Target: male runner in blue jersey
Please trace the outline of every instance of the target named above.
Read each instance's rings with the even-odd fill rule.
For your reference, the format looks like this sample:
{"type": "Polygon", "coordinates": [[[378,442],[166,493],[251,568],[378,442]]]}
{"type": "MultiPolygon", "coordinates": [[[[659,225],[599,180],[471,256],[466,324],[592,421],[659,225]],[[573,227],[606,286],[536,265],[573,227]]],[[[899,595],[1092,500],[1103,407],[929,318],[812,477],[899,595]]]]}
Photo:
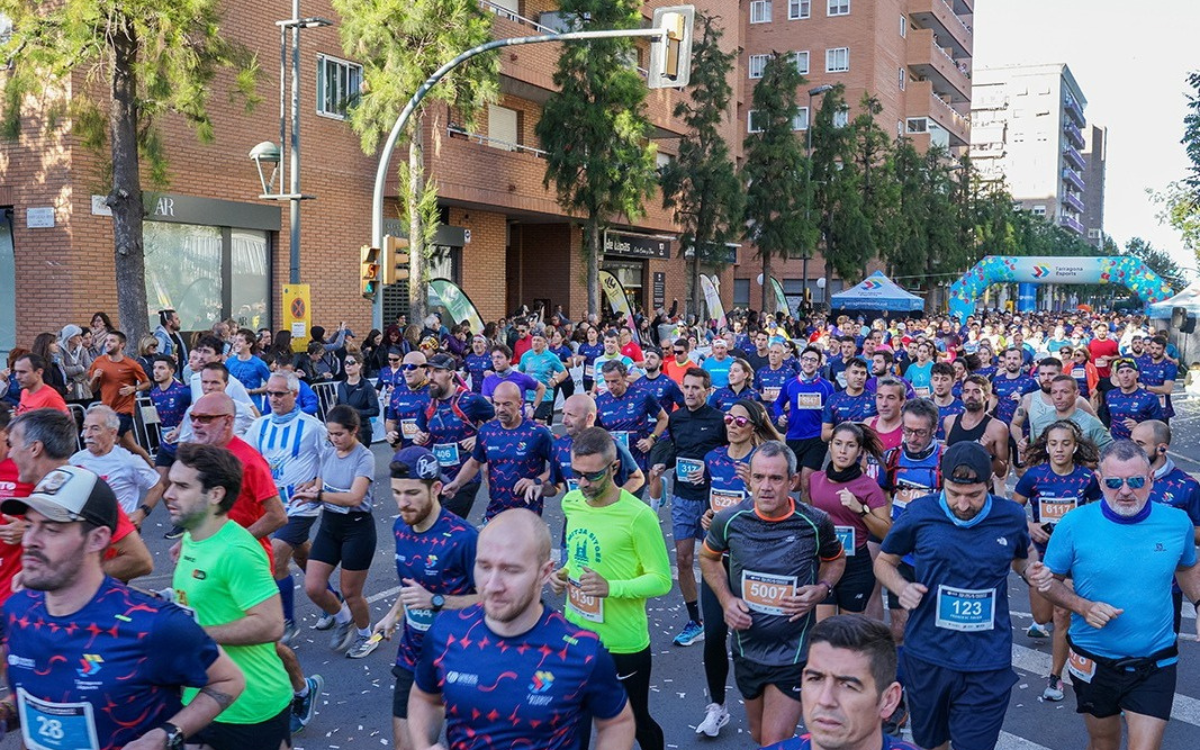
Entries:
{"type": "Polygon", "coordinates": [[[480,533],[473,572],[482,603],[437,617],[425,637],[407,709],[410,736],[415,750],[437,749],[444,722],[450,750],[526,745],[544,750],[574,750],[595,725],[597,750],[631,750],[636,726],[625,693],[617,679],[613,660],[595,633],[578,628],[543,605],[539,597],[555,567],[550,558],[551,536],[542,520],[526,509],[512,509],[499,514],[480,533]]]}

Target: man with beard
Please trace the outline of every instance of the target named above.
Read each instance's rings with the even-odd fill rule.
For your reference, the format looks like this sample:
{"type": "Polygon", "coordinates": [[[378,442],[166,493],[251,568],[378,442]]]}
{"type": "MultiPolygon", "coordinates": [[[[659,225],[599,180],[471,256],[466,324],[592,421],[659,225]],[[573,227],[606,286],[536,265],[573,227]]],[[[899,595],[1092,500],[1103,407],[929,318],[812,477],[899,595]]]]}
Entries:
{"type": "Polygon", "coordinates": [[[1118,440],[1102,451],[1099,467],[1102,500],[1082,506],[1062,517],[1050,539],[1044,565],[1034,565],[1029,579],[1050,601],[1073,612],[1068,635],[1071,651],[1068,663],[1077,700],[1077,712],[1084,714],[1091,749],[1116,750],[1121,744],[1123,714],[1131,748],[1159,748],[1171,714],[1176,682],[1178,650],[1172,624],[1171,583],[1176,580],[1189,601],[1200,599],[1200,589],[1193,524],[1183,512],[1149,500],[1155,480],[1147,454],[1133,441],[1118,440]],[[1063,584],[1066,577],[1073,578],[1073,591],[1063,584]]]}
{"type": "Polygon", "coordinates": [[[990,457],[980,444],[964,441],[949,448],[942,457],[940,472],[944,482],[944,492],[915,499],[893,524],[875,564],[875,574],[909,614],[900,666],[904,674],[914,741],[923,748],[948,748],[952,739],[955,747],[986,748],[996,746],[1017,674],[1012,670],[1012,627],[1008,607],[1008,569],[1024,574],[1031,544],[1023,508],[990,492],[992,469],[990,457]],[[914,581],[904,578],[898,569],[905,555],[913,555],[914,581]]]}
{"type": "Polygon", "coordinates": [[[158,355],[172,357],[175,362],[175,370],[181,373],[188,360],[188,348],[180,333],[182,326],[180,317],[174,309],[165,309],[158,312],[160,323],[153,333],[159,344],[158,355]]]}
{"type": "Polygon", "coordinates": [[[1150,339],[1146,347],[1148,354],[1140,363],[1140,378],[1144,387],[1158,397],[1163,410],[1163,421],[1169,423],[1174,414],[1171,396],[1178,373],[1178,364],[1166,356],[1167,339],[1160,335],[1150,339]]]}
{"type": "Polygon", "coordinates": [[[1116,386],[1107,390],[1104,394],[1112,436],[1116,439],[1128,439],[1137,424],[1150,420],[1160,420],[1163,415],[1162,407],[1157,397],[1139,384],[1139,363],[1134,358],[1118,358],[1113,365],[1116,377],[1116,386]]]}
{"type": "Polygon", "coordinates": [[[526,509],[512,509],[498,515],[480,532],[475,559],[474,578],[482,603],[435,619],[426,636],[415,671],[415,682],[407,708],[410,739],[417,750],[437,748],[444,723],[449,747],[468,747],[484,736],[497,748],[523,744],[548,750],[569,750],[578,747],[579,737],[595,728],[597,750],[631,750],[636,725],[610,655],[596,634],[576,627],[542,604],[539,595],[553,572],[550,535],[543,521],[526,509]]]}
{"type": "Polygon", "coordinates": [[[862,422],[876,414],[875,395],[865,391],[865,383],[867,379],[867,363],[858,358],[852,358],[845,362],[840,376],[843,380],[842,389],[834,393],[823,408],[821,440],[826,443],[830,441],[834,428],[843,421],[862,422]]]}
{"type": "Polygon", "coordinates": [[[100,401],[112,408],[118,415],[119,421],[118,438],[123,447],[143,458],[148,464],[153,465],[150,455],[135,441],[133,413],[137,392],[151,389],[153,383],[137,361],[124,355],[126,336],[120,331],[113,330],[108,333],[105,344],[105,354],[95,359],[88,372],[90,389],[100,394],[100,401]]]}
{"type": "Polygon", "coordinates": [[[387,615],[375,625],[374,632],[389,640],[402,623],[402,631],[393,673],[396,678],[393,703],[393,742],[395,750],[411,750],[413,746],[408,733],[408,704],[423,640],[434,620],[442,610],[460,610],[476,604],[479,598],[475,591],[474,570],[478,532],[461,518],[445,509],[440,502],[443,477],[437,457],[423,447],[411,447],[398,452],[390,464],[391,488],[399,513],[392,529],[396,544],[395,562],[401,587],[399,596],[387,615]]]}
{"type": "Polygon", "coordinates": [[[1023,358],[1021,350],[1011,347],[1001,352],[1001,370],[993,377],[992,388],[997,400],[994,416],[1003,423],[1010,424],[1025,394],[1036,391],[1039,383],[1023,372],[1023,358]]]}
{"type": "Polygon", "coordinates": [[[595,632],[612,656],[618,678],[627,693],[634,717],[639,746],[645,750],[663,750],[664,732],[648,712],[652,661],[646,606],[647,599],[666,594],[671,588],[670,562],[656,516],[651,509],[616,483],[617,444],[603,429],[592,427],[581,432],[572,443],[571,468],[579,484],[579,491],[570,493],[561,502],[565,519],[563,566],[549,581],[556,594],[568,593],[564,616],[574,625],[595,632]]]}
{"type": "Polygon", "coordinates": [[[991,385],[987,379],[977,375],[970,375],[963,381],[962,394],[963,413],[946,417],[943,421],[946,446],[964,442],[975,442],[981,444],[991,455],[994,475],[1001,479],[1007,476],[1009,456],[1009,431],[1001,421],[986,413],[985,408],[989,398],[991,385]]]}
{"type": "Polygon", "coordinates": [[[8,679],[19,700],[16,707],[9,698],[0,704],[0,719],[10,732],[20,727],[27,747],[44,747],[40,732],[52,726],[63,734],[59,747],[123,747],[129,750],[154,750],[183,747],[185,738],[193,736],[236,700],[246,684],[240,670],[187,613],[150,595],[134,591],[105,575],[102,559],[117,528],[119,508],[114,493],[96,474],[81,468],[61,466],[43,476],[29,497],[3,501],[0,512],[26,516],[21,589],[4,604],[3,630],[7,651],[8,679]],[[181,705],[183,687],[200,689],[187,707],[181,705]]]}

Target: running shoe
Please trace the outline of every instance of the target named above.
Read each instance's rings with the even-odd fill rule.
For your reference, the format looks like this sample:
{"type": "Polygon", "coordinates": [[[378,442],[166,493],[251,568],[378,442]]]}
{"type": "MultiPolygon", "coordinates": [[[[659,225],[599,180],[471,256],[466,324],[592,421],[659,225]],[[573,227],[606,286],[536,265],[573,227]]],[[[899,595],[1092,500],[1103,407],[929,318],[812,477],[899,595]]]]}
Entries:
{"type": "Polygon", "coordinates": [[[317,702],[325,683],[323,678],[317,673],[305,679],[308,690],[307,696],[294,696],[290,721],[292,735],[300,733],[311,721],[315,717],[317,702]]]}
{"type": "Polygon", "coordinates": [[[353,646],[347,651],[346,656],[353,659],[359,659],[364,658],[372,653],[379,645],[381,640],[374,637],[357,634],[353,646]]]}
{"type": "Polygon", "coordinates": [[[330,647],[336,651],[345,651],[352,645],[357,634],[356,629],[352,620],[348,620],[344,623],[335,624],[330,642],[330,647]]]}
{"type": "Polygon", "coordinates": [[[312,627],[313,630],[324,631],[330,630],[334,626],[336,621],[334,615],[322,613],[321,617],[318,620],[312,627]]]}
{"type": "Polygon", "coordinates": [[[1035,622],[1027,629],[1027,636],[1036,639],[1044,639],[1050,637],[1050,631],[1044,626],[1035,622]]]}
{"type": "Polygon", "coordinates": [[[908,723],[908,714],[905,697],[902,692],[901,700],[887,720],[883,723],[882,728],[884,733],[895,737],[899,737],[903,728],[908,723]]]}
{"type": "Polygon", "coordinates": [[[689,620],[682,630],[674,639],[674,645],[686,647],[704,639],[704,631],[702,625],[694,621],[689,620]]]}
{"type": "Polygon", "coordinates": [[[170,540],[175,540],[181,538],[184,532],[183,528],[179,526],[172,526],[172,528],[164,534],[164,538],[170,540]]]}
{"type": "Polygon", "coordinates": [[[730,714],[723,704],[711,703],[706,706],[706,715],[704,719],[696,728],[696,733],[705,735],[713,738],[717,737],[721,728],[728,724],[730,718],[730,714]]]}
{"type": "Polygon", "coordinates": [[[1043,700],[1054,702],[1062,701],[1064,697],[1063,683],[1061,677],[1053,675],[1049,675],[1047,682],[1047,686],[1042,694],[1043,700]]]}
{"type": "Polygon", "coordinates": [[[289,646],[300,633],[299,629],[293,620],[285,620],[284,632],[279,641],[282,645],[289,646]]]}

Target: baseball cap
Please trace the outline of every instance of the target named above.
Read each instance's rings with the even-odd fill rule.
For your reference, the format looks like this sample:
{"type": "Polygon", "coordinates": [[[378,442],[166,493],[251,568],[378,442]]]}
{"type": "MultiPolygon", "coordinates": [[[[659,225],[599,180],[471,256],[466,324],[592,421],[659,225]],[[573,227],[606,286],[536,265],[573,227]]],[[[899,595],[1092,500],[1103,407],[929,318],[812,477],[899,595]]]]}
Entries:
{"type": "Polygon", "coordinates": [[[426,480],[438,480],[446,482],[445,478],[442,476],[440,464],[432,452],[422,447],[416,446],[412,446],[402,449],[395,454],[389,467],[393,473],[402,473],[406,475],[404,478],[426,480]]]}
{"type": "Polygon", "coordinates": [[[453,371],[457,369],[457,363],[454,357],[446,353],[438,353],[429,358],[427,365],[429,368],[453,371]]]}
{"type": "Polygon", "coordinates": [[[64,466],[53,470],[40,481],[29,496],[24,498],[11,498],[0,504],[0,512],[14,515],[23,514],[30,508],[53,521],[66,523],[80,521],[87,521],[100,526],[106,526],[115,533],[118,522],[118,503],[114,493],[108,483],[95,473],[79,467],[64,466]]]}
{"type": "Polygon", "coordinates": [[[991,456],[981,444],[974,442],[961,442],[950,446],[942,457],[941,470],[944,481],[959,484],[973,484],[990,482],[992,475],[991,456]],[[966,478],[954,478],[954,474],[961,469],[965,469],[966,478]]]}

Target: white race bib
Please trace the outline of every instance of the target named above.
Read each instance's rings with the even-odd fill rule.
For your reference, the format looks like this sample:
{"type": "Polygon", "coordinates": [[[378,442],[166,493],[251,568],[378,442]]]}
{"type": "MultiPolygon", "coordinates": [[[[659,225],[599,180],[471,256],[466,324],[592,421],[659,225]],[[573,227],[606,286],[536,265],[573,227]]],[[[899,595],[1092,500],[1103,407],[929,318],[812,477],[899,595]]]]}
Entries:
{"type": "Polygon", "coordinates": [[[996,589],[971,590],[939,585],[936,594],[936,627],[962,632],[990,631],[994,629],[996,589]]]}

